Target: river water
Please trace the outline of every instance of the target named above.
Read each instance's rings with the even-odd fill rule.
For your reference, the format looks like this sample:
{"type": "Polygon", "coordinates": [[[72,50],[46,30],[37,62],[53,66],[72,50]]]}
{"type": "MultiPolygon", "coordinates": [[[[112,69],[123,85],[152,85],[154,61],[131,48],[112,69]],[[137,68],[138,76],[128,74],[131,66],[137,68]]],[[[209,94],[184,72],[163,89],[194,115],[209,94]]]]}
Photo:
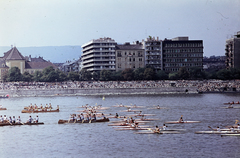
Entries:
{"type": "MultiPolygon", "coordinates": [[[[105,100],[102,99],[103,96],[77,96],[33,97],[0,99],[0,105],[8,109],[4,111],[0,111],[0,115],[15,116],[21,116],[22,120],[26,121],[30,114],[20,113],[24,106],[28,106],[30,103],[39,105],[52,103],[54,110],[58,104],[60,107],[60,113],[39,113],[40,122],[44,122],[44,125],[30,126],[6,126],[0,127],[0,157],[58,157],[97,157],[101,158],[110,157],[202,157],[219,157],[223,158],[228,157],[240,157],[240,137],[235,136],[223,137],[219,135],[203,134],[194,134],[195,131],[209,130],[208,126],[215,127],[219,126],[222,127],[235,124],[235,120],[240,120],[240,109],[224,109],[219,107],[224,107],[223,102],[240,101],[240,94],[229,93],[229,94],[217,93],[219,94],[192,94],[170,95],[142,95],[120,96],[105,96],[105,100]],[[166,121],[176,121],[182,114],[184,120],[201,121],[201,123],[168,125],[168,128],[177,128],[186,129],[186,131],[180,134],[135,134],[134,131],[117,131],[106,123],[78,124],[58,124],[58,119],[68,119],[71,113],[78,113],[79,107],[86,104],[93,105],[100,105],[111,108],[103,112],[106,114],[112,113],[113,114],[118,113],[123,116],[127,112],[118,112],[126,109],[122,107],[114,107],[112,106],[120,103],[127,105],[135,104],[146,107],[141,109],[145,114],[156,114],[150,118],[156,118],[161,119],[147,124],[153,126],[157,125],[161,126],[166,121]],[[158,104],[162,107],[167,107],[167,109],[149,109],[158,104]]],[[[36,114],[31,114],[32,117],[36,117],[36,114]]],[[[111,122],[116,119],[110,119],[111,122]]]]}

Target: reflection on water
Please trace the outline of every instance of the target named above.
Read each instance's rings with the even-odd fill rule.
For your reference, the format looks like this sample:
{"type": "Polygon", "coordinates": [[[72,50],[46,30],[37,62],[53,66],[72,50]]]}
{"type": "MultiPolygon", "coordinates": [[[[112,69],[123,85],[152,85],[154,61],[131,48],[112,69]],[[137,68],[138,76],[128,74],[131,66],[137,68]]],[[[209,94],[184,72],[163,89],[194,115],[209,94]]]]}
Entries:
{"type": "MultiPolygon", "coordinates": [[[[220,135],[210,135],[194,134],[195,131],[204,130],[209,130],[208,126],[215,127],[219,126],[222,127],[233,124],[240,116],[240,109],[224,109],[219,107],[224,107],[223,103],[231,101],[240,101],[240,94],[235,94],[199,94],[167,95],[150,95],[146,96],[142,95],[124,96],[105,96],[105,100],[101,99],[104,96],[53,97],[37,97],[19,98],[1,99],[0,104],[8,109],[5,111],[0,111],[0,115],[15,116],[21,116],[22,120],[26,121],[30,114],[26,114],[20,113],[24,106],[30,105],[30,103],[39,105],[42,104],[51,103],[54,109],[58,104],[60,107],[60,113],[39,113],[40,122],[44,122],[44,125],[34,126],[8,126],[0,127],[0,143],[0,157],[93,157],[91,156],[100,157],[239,157],[240,151],[240,137],[220,137],[220,135]],[[69,119],[70,114],[77,113],[81,108],[77,107],[87,104],[92,105],[100,105],[111,108],[105,111],[105,114],[114,113],[118,112],[121,116],[127,113],[118,111],[127,110],[122,107],[111,107],[120,103],[127,105],[135,104],[141,106],[146,106],[141,110],[146,114],[156,114],[150,118],[159,118],[160,120],[147,123],[153,126],[157,125],[161,126],[166,121],[175,121],[182,115],[185,120],[201,121],[201,123],[191,124],[168,124],[169,128],[179,128],[186,129],[186,132],[179,134],[166,134],[160,135],[152,134],[134,134],[134,131],[116,131],[106,123],[84,124],[57,124],[59,119],[69,119]],[[159,105],[162,107],[167,107],[167,109],[150,109],[154,105],[159,105]]],[[[31,114],[33,118],[37,114],[31,114]]]]}

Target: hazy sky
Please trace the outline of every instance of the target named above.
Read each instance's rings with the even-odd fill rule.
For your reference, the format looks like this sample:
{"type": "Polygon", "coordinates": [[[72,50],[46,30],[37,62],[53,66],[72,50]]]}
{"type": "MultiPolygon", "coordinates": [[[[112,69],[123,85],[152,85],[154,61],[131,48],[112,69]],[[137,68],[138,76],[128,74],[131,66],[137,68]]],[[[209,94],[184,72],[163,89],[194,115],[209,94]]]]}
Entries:
{"type": "Polygon", "coordinates": [[[111,37],[118,43],[131,42],[144,39],[151,35],[161,39],[168,38],[173,38],[179,36],[189,36],[189,39],[196,40],[203,40],[204,44],[204,56],[217,55],[224,55],[225,41],[240,30],[240,0],[0,0],[0,46],[5,46],[16,45],[17,47],[40,46],[54,46],[77,45],[81,45],[93,39],[97,39],[101,37],[111,37]]]}

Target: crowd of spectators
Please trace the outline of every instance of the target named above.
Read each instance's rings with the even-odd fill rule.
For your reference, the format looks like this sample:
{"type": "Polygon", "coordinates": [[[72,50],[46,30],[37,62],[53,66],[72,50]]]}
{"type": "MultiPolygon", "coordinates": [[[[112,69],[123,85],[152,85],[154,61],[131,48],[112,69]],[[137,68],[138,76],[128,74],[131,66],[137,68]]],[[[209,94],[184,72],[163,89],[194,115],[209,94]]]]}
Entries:
{"type": "Polygon", "coordinates": [[[0,83],[0,90],[33,90],[56,89],[98,89],[121,88],[156,88],[179,87],[196,87],[196,89],[200,92],[217,92],[227,88],[236,88],[234,89],[240,88],[240,80],[231,80],[227,81],[219,80],[200,80],[202,81],[196,80],[176,80],[172,81],[168,80],[160,80],[158,81],[79,81],[57,82],[51,82],[53,83],[45,82],[6,82],[0,83]]]}

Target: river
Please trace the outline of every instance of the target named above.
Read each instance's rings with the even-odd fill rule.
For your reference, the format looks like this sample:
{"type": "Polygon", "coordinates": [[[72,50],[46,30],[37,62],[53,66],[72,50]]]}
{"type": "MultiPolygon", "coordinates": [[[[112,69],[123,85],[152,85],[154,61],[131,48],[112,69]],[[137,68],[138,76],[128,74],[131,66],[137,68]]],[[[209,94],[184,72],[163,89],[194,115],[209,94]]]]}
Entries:
{"type": "MultiPolygon", "coordinates": [[[[6,126],[0,127],[0,157],[19,157],[59,157],[57,158],[66,157],[97,157],[101,158],[112,157],[179,157],[183,158],[188,157],[240,157],[240,137],[235,136],[223,137],[219,135],[207,134],[194,134],[195,131],[209,130],[208,126],[215,127],[219,126],[222,127],[235,124],[235,120],[240,120],[240,109],[223,109],[223,103],[233,101],[240,101],[240,93],[217,93],[213,94],[199,94],[155,95],[105,96],[105,100],[102,99],[103,96],[67,96],[63,97],[59,96],[53,97],[24,97],[4,99],[0,99],[0,105],[8,109],[0,112],[1,115],[14,116],[21,116],[22,120],[26,121],[30,114],[20,113],[24,106],[30,105],[30,103],[39,105],[41,104],[45,105],[51,103],[54,109],[59,105],[61,111],[57,113],[38,113],[39,121],[44,123],[44,125],[28,126],[6,126]],[[161,119],[147,124],[153,126],[157,125],[161,126],[166,121],[176,121],[182,114],[184,120],[201,121],[201,123],[185,124],[169,124],[167,128],[177,128],[186,129],[186,131],[180,134],[135,134],[134,131],[117,131],[106,123],[78,124],[58,124],[58,119],[68,119],[71,113],[78,113],[79,107],[86,104],[93,105],[100,105],[111,108],[103,112],[106,114],[112,113],[113,114],[118,113],[123,116],[127,112],[118,112],[126,109],[122,107],[114,107],[112,106],[120,103],[127,105],[135,104],[139,106],[146,106],[141,109],[145,114],[156,114],[150,118],[156,118],[161,119]],[[150,109],[154,105],[159,105],[168,109],[150,109]]],[[[37,114],[31,114],[34,119],[37,114]]],[[[116,119],[110,119],[111,122],[116,119]]]]}

